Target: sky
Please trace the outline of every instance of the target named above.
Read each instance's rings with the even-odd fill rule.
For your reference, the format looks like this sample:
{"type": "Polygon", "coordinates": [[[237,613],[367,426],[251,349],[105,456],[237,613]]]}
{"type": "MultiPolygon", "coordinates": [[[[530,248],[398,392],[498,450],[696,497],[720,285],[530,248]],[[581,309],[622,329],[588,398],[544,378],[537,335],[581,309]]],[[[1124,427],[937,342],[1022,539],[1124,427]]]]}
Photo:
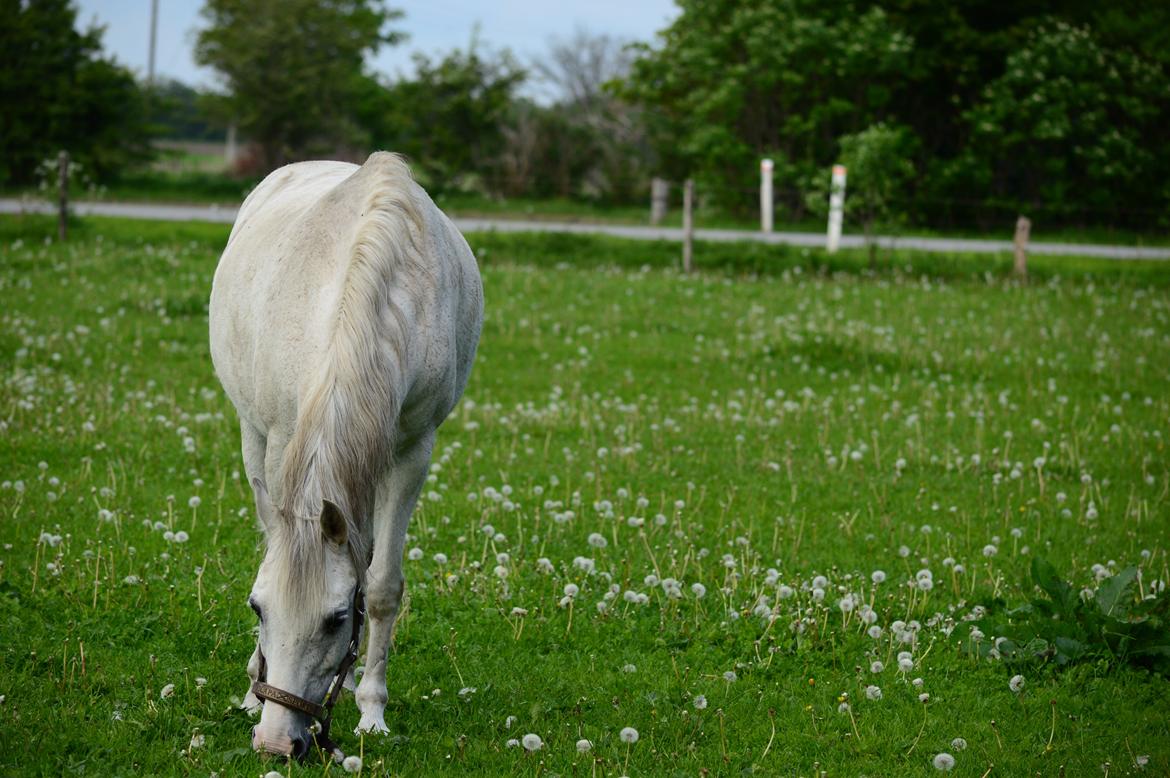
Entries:
{"type": "MultiPolygon", "coordinates": [[[[544,52],[550,38],[568,38],[577,27],[625,39],[649,41],[678,14],[672,0],[404,0],[390,0],[389,5],[406,13],[396,26],[410,35],[405,44],[382,50],[373,61],[373,69],[387,76],[412,73],[410,54],[417,51],[433,54],[467,46],[478,22],[480,42],[495,48],[509,48],[525,63],[544,52]]],[[[144,77],[147,72],[151,0],[76,0],[81,27],[95,21],[106,28],[103,40],[106,52],[144,77]]],[[[160,0],[155,72],[161,77],[170,77],[201,88],[214,87],[217,83],[214,73],[195,64],[193,54],[195,32],[201,24],[199,0],[160,0]]]]}

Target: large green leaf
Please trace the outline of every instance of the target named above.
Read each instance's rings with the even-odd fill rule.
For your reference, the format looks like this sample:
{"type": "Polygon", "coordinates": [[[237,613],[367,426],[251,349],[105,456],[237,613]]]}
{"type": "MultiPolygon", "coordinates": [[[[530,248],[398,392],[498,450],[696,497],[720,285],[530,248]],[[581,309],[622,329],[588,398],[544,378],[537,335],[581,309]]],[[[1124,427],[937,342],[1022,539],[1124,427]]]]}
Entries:
{"type": "Polygon", "coordinates": [[[1064,611],[1066,616],[1075,603],[1075,597],[1072,591],[1072,587],[1059,575],[1053,565],[1045,559],[1038,557],[1033,557],[1031,567],[1032,576],[1036,585],[1051,598],[1059,610],[1064,611]]]}
{"type": "Polygon", "coordinates": [[[1086,653],[1087,647],[1080,641],[1065,637],[1057,637],[1054,642],[1056,649],[1056,659],[1057,663],[1063,665],[1080,658],[1086,653]]]}
{"type": "Polygon", "coordinates": [[[1104,581],[1097,590],[1095,600],[1101,612],[1105,615],[1120,619],[1126,616],[1132,603],[1132,590],[1136,580],[1137,568],[1132,566],[1126,568],[1116,575],[1104,581]]]}

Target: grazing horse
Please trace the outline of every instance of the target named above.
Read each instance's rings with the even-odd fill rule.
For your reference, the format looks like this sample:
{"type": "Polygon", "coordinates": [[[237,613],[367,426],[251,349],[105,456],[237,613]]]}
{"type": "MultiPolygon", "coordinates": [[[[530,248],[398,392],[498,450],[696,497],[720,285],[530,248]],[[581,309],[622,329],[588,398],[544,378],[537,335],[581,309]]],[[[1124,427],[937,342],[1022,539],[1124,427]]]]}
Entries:
{"type": "Polygon", "coordinates": [[[211,353],[216,371],[239,416],[244,464],[266,540],[265,553],[248,600],[260,620],[257,646],[247,666],[252,683],[243,706],[262,715],[252,735],[253,748],[303,758],[313,736],[329,751],[329,714],[343,684],[353,689],[352,668],[368,612],[366,670],[354,694],[361,714],[358,731],[385,733],[386,665],[395,621],[405,587],[402,565],[407,526],[428,472],[436,431],[463,393],[475,355],[482,324],[482,289],[476,261],[465,240],[417,183],[399,156],[379,151],[360,166],[336,161],[291,164],[270,174],[244,201],[216,271],[209,306],[211,353]]]}

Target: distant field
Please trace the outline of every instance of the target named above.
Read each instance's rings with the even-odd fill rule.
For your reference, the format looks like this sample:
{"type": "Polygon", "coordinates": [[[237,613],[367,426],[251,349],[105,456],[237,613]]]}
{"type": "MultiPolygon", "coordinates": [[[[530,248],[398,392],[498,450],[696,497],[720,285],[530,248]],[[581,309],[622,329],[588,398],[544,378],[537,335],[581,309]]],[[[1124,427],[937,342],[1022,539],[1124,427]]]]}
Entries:
{"type": "MultiPolygon", "coordinates": [[[[388,738],[356,738],[352,695],[342,697],[335,732],[371,775],[935,775],[938,754],[951,754],[956,776],[1170,774],[1170,680],[1141,668],[1100,658],[1067,667],[976,658],[963,650],[977,606],[997,615],[1031,597],[1030,560],[1042,555],[1080,591],[1131,564],[1140,569],[1142,596],[1170,578],[1170,281],[1165,264],[1037,260],[1029,286],[1006,281],[1007,258],[895,255],[868,272],[864,255],[736,245],[699,245],[700,274],[685,278],[673,269],[678,246],[575,236],[469,235],[483,267],[487,311],[481,351],[464,401],[440,432],[433,472],[411,530],[408,597],[389,671],[388,738]],[[533,753],[511,743],[531,732],[544,744],[533,753]]],[[[226,226],[90,220],[77,224],[69,244],[52,243],[47,219],[0,217],[0,684],[4,774],[341,775],[339,767],[281,764],[250,752],[250,719],[237,711],[255,618],[244,602],[261,555],[249,491],[242,479],[236,419],[213,374],[207,348],[206,296],[226,226]]]]}

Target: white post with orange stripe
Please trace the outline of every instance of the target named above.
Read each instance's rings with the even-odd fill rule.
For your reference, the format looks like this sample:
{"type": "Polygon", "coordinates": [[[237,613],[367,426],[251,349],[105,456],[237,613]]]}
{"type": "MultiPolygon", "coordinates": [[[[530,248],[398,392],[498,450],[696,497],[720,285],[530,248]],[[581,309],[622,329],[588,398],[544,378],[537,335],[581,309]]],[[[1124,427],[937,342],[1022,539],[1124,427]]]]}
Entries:
{"type": "Polygon", "coordinates": [[[839,246],[842,230],[844,200],[846,184],[846,168],[842,165],[833,165],[832,172],[827,242],[826,248],[829,253],[835,253],[839,246]]]}

